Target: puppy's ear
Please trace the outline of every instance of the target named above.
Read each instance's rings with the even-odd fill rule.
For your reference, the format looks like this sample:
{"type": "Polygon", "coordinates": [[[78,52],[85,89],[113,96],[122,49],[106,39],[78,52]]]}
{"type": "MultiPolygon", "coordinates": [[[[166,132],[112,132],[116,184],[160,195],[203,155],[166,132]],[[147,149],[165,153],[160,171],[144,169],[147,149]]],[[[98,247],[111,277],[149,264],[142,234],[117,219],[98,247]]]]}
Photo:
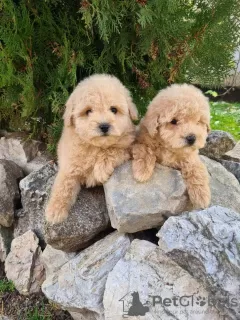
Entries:
{"type": "Polygon", "coordinates": [[[210,125],[207,123],[207,133],[209,134],[211,131],[210,125]]]}
{"type": "Polygon", "coordinates": [[[64,122],[65,125],[68,126],[72,126],[73,124],[73,108],[74,106],[72,94],[67,101],[66,104],[66,106],[65,111],[63,116],[64,122]]]}
{"type": "Polygon", "coordinates": [[[154,137],[157,133],[158,132],[157,130],[160,124],[159,121],[159,117],[156,113],[155,111],[149,110],[143,119],[141,124],[147,129],[151,137],[154,137]]]}
{"type": "Polygon", "coordinates": [[[130,116],[132,120],[138,120],[138,112],[136,106],[133,102],[131,97],[129,95],[127,99],[127,100],[129,112],[130,116]]]}

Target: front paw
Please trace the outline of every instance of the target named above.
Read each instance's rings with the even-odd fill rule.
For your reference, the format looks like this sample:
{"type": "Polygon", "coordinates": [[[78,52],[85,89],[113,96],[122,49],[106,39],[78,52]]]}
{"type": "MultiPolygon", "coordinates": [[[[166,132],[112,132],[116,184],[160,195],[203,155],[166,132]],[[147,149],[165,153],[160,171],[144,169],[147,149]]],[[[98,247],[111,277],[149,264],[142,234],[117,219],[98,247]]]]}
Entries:
{"type": "Polygon", "coordinates": [[[149,180],[151,178],[152,174],[152,169],[151,171],[145,163],[144,160],[140,159],[136,160],[134,160],[132,161],[132,165],[133,175],[136,181],[137,180],[139,182],[145,182],[149,180]]]}
{"type": "Polygon", "coordinates": [[[50,224],[57,224],[61,223],[67,219],[68,215],[68,210],[57,205],[48,205],[45,211],[45,215],[46,221],[50,224]]]}
{"type": "Polygon", "coordinates": [[[188,191],[190,199],[195,209],[204,209],[208,207],[209,207],[211,199],[211,194],[208,186],[198,186],[194,187],[193,189],[193,187],[188,191]]]}

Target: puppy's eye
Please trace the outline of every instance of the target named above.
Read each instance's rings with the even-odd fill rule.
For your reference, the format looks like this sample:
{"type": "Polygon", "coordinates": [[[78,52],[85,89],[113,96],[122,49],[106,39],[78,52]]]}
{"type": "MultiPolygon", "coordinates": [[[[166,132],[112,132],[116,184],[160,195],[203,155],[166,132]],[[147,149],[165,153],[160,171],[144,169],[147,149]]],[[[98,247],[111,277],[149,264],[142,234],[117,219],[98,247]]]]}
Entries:
{"type": "Polygon", "coordinates": [[[87,109],[89,110],[86,110],[85,114],[86,112],[86,115],[89,115],[92,111],[92,109],[87,109]]]}
{"type": "Polygon", "coordinates": [[[172,121],[170,123],[174,125],[176,125],[178,121],[176,119],[172,119],[172,121]]]}
{"type": "Polygon", "coordinates": [[[117,108],[112,106],[110,109],[112,113],[116,114],[118,112],[117,108]]]}

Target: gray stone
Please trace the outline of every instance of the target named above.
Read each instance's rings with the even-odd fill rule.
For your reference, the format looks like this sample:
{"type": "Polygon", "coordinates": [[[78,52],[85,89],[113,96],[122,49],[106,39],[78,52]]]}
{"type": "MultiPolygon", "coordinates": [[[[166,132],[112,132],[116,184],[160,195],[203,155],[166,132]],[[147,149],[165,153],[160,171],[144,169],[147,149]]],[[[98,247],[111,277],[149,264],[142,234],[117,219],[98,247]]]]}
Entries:
{"type": "Polygon", "coordinates": [[[106,205],[103,188],[101,186],[89,189],[82,189],[79,194],[76,202],[70,211],[70,214],[67,219],[63,223],[54,225],[46,225],[44,234],[46,242],[57,249],[69,252],[77,251],[90,245],[95,237],[100,233],[109,227],[109,218],[106,205]]]}
{"type": "Polygon", "coordinates": [[[45,208],[57,170],[57,166],[53,163],[49,163],[38,171],[33,172],[20,182],[20,186],[22,198],[23,210],[19,217],[15,227],[14,236],[19,235],[31,229],[35,232],[42,241],[46,242],[56,249],[67,251],[76,251],[89,245],[94,237],[106,229],[109,225],[109,219],[106,206],[103,188],[99,187],[81,190],[75,204],[70,211],[70,214],[67,220],[60,224],[51,226],[46,223],[44,214],[45,208]]]}
{"type": "Polygon", "coordinates": [[[41,260],[44,266],[46,274],[46,277],[48,277],[53,274],[54,274],[65,264],[69,261],[76,256],[76,253],[67,253],[63,251],[54,249],[54,248],[49,245],[47,245],[43,252],[41,256],[41,260]]]}
{"type": "Polygon", "coordinates": [[[76,319],[87,319],[89,320],[104,319],[103,312],[103,302],[102,304],[104,289],[108,274],[116,264],[125,254],[130,244],[130,240],[128,236],[114,232],[81,252],[68,262],[63,265],[55,274],[47,278],[43,284],[42,289],[47,298],[71,312],[76,319]]]}
{"type": "Polygon", "coordinates": [[[39,155],[46,149],[46,145],[42,142],[30,139],[27,139],[26,135],[18,133],[7,133],[0,138],[0,159],[4,159],[13,161],[23,169],[27,173],[30,171],[31,165],[29,167],[29,162],[39,155]]]}
{"type": "Polygon", "coordinates": [[[226,152],[234,148],[236,142],[235,141],[231,134],[227,132],[219,130],[212,130],[208,136],[205,147],[204,148],[200,150],[200,154],[204,155],[210,158],[217,159],[222,157],[226,152]]]}
{"type": "Polygon", "coordinates": [[[204,162],[207,167],[209,174],[210,178],[211,198],[211,205],[218,205],[238,211],[240,207],[240,186],[238,181],[234,175],[228,171],[219,163],[206,157],[201,156],[202,161],[204,162]]]}
{"type": "Polygon", "coordinates": [[[223,159],[228,159],[226,160],[234,161],[239,163],[240,161],[240,141],[239,141],[232,150],[228,151],[227,153],[223,155],[223,159]]]}
{"type": "Polygon", "coordinates": [[[8,254],[10,250],[11,244],[13,237],[13,232],[12,228],[8,228],[1,226],[0,227],[0,261],[3,262],[5,261],[8,254]]]}
{"type": "Polygon", "coordinates": [[[127,232],[131,233],[158,226],[170,215],[177,214],[191,207],[184,182],[179,171],[157,164],[152,179],[145,183],[138,183],[133,177],[132,173],[131,162],[127,162],[116,169],[108,181],[104,184],[104,188],[108,210],[111,222],[113,228],[117,228],[121,232],[127,232]]]}
{"type": "Polygon", "coordinates": [[[39,170],[51,161],[52,161],[52,158],[46,153],[44,153],[37,156],[31,161],[27,163],[26,164],[23,169],[24,169],[25,174],[27,175],[34,171],[38,171],[39,170]]]}
{"type": "Polygon", "coordinates": [[[9,280],[12,280],[16,288],[20,293],[24,295],[28,295],[32,293],[40,292],[41,285],[45,278],[45,274],[43,265],[41,262],[41,256],[42,252],[40,247],[38,246],[39,241],[37,237],[32,231],[28,231],[23,235],[13,240],[11,246],[11,250],[6,259],[5,264],[5,269],[6,275],[9,280]]]}
{"type": "MultiPolygon", "coordinates": [[[[158,165],[156,166],[152,179],[145,183],[140,183],[134,180],[132,173],[131,163],[127,162],[116,169],[111,177],[104,185],[105,194],[112,227],[117,229],[118,231],[131,233],[159,226],[165,221],[167,217],[178,214],[185,211],[189,211],[191,207],[184,182],[181,175],[180,171],[158,165]]],[[[220,205],[237,210],[240,206],[240,186],[237,180],[233,174],[229,172],[219,163],[201,155],[202,160],[205,164],[209,172],[212,197],[211,205],[220,205]]]]}
{"type": "Polygon", "coordinates": [[[208,299],[208,292],[187,272],[170,259],[166,255],[159,247],[147,241],[141,240],[134,240],[131,245],[126,254],[115,266],[108,276],[104,294],[104,301],[105,319],[116,320],[120,320],[135,315],[134,319],[142,319],[153,320],[157,319],[166,320],[171,320],[175,319],[180,320],[220,320],[219,312],[215,308],[207,306],[208,304],[199,305],[197,298],[208,299]],[[180,298],[183,303],[181,303],[186,305],[180,305],[180,298]],[[166,304],[163,302],[165,298],[166,304]],[[190,305],[186,306],[189,302],[190,305]]]}
{"type": "Polygon", "coordinates": [[[23,176],[23,172],[21,168],[13,162],[5,160],[0,160],[0,200],[1,198],[0,205],[0,225],[7,227],[9,227],[13,224],[14,218],[14,211],[19,201],[20,203],[20,195],[18,186],[18,182],[23,176]]]}
{"type": "Polygon", "coordinates": [[[57,166],[53,163],[49,163],[39,170],[40,171],[33,172],[23,179],[22,179],[20,183],[21,197],[23,209],[18,214],[18,219],[15,224],[14,233],[14,237],[20,236],[29,230],[33,230],[37,235],[42,242],[44,239],[44,222],[45,224],[44,215],[44,207],[46,203],[48,197],[57,171],[57,166]]]}
{"type": "Polygon", "coordinates": [[[229,209],[218,206],[215,206],[205,210],[190,212],[177,217],[170,217],[165,223],[158,233],[160,248],[164,250],[168,256],[180,266],[189,272],[195,278],[202,282],[207,290],[213,294],[216,299],[225,299],[225,304],[217,303],[218,307],[223,309],[233,319],[237,319],[238,312],[237,307],[226,302],[227,297],[239,299],[240,277],[240,214],[229,209]]]}
{"type": "Polygon", "coordinates": [[[225,160],[219,159],[221,160],[218,160],[222,165],[236,177],[240,184],[240,163],[238,162],[225,160]]]}

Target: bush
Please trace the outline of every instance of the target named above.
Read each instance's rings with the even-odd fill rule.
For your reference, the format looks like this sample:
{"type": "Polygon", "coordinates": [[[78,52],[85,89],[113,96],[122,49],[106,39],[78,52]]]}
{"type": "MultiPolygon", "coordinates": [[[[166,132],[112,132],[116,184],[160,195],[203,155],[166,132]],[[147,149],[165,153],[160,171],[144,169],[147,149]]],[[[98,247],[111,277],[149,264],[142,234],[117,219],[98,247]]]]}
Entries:
{"type": "Polygon", "coordinates": [[[11,130],[25,130],[44,138],[50,134],[52,140],[59,135],[64,104],[70,92],[79,80],[93,73],[110,73],[119,77],[132,91],[138,103],[140,95],[150,99],[161,88],[172,82],[197,82],[205,86],[216,86],[223,80],[232,68],[233,53],[239,42],[239,0],[100,0],[71,0],[0,0],[0,112],[1,126],[11,130]]]}

